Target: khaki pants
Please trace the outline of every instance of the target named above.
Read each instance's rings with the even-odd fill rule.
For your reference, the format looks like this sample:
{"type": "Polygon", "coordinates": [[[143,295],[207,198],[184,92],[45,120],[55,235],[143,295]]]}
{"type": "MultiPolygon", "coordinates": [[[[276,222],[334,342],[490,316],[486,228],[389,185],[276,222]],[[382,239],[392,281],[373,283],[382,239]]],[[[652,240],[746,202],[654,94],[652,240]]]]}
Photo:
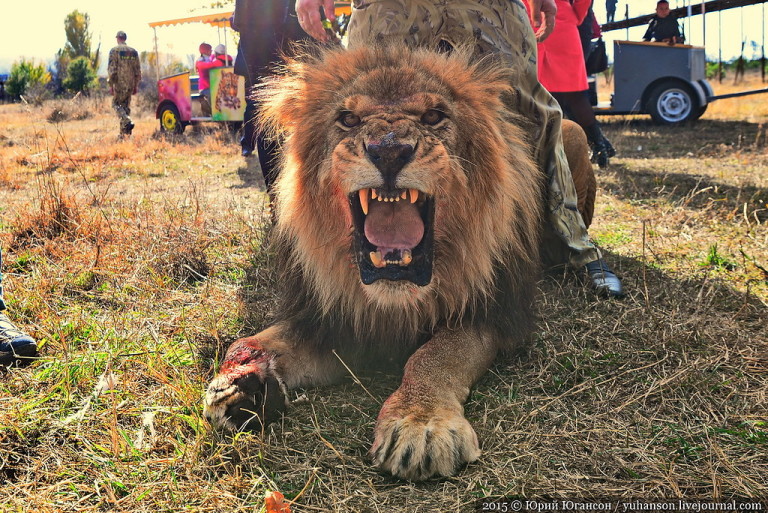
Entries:
{"type": "Polygon", "coordinates": [[[350,48],[379,40],[398,41],[434,48],[446,43],[454,46],[467,42],[475,46],[477,54],[497,53],[512,72],[512,84],[516,95],[505,100],[508,108],[531,122],[530,131],[534,158],[547,177],[547,201],[549,222],[544,234],[546,263],[555,264],[568,262],[576,268],[599,258],[599,252],[590,241],[585,225],[577,209],[576,192],[562,145],[561,128],[562,113],[556,101],[537,81],[537,46],[526,9],[520,0],[353,0],[353,11],[348,30],[350,48]]]}

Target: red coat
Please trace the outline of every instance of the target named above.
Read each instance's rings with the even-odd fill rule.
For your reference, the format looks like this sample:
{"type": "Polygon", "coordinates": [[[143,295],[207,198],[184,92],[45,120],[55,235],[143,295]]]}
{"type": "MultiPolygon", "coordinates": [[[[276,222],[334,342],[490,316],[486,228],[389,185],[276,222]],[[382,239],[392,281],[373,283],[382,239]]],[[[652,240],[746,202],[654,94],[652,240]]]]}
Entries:
{"type": "Polygon", "coordinates": [[[592,0],[574,0],[572,5],[569,0],[556,0],[557,10],[555,28],[548,38],[542,43],[538,43],[538,74],[540,83],[550,92],[570,92],[587,90],[588,86],[584,58],[577,26],[584,20],[592,0]]]}

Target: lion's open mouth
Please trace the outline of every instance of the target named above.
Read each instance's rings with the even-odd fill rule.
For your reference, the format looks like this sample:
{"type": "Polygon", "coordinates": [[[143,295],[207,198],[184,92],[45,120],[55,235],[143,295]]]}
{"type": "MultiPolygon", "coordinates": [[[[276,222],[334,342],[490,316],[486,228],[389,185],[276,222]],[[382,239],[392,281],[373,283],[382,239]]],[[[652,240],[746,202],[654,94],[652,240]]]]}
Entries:
{"type": "Polygon", "coordinates": [[[349,196],[354,223],[356,254],[362,282],[367,285],[381,279],[410,281],[420,286],[428,285],[432,275],[434,201],[426,194],[415,189],[396,189],[389,191],[378,189],[362,189],[349,196]]]}

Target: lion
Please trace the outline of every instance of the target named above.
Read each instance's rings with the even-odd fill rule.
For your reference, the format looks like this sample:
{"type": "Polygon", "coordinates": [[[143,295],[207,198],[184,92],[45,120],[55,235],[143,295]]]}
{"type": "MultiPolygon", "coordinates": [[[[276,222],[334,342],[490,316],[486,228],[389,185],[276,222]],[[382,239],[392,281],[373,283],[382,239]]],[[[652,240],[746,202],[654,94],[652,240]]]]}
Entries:
{"type": "Polygon", "coordinates": [[[463,412],[471,386],[487,371],[499,352],[523,348],[534,328],[544,187],[521,125],[503,106],[503,96],[514,93],[504,69],[489,58],[475,59],[466,47],[447,53],[393,46],[352,49],[327,49],[287,61],[286,72],[268,82],[259,94],[264,126],[283,140],[281,168],[275,191],[276,224],[271,238],[277,252],[281,298],[274,324],[258,334],[233,342],[207,390],[203,413],[214,426],[258,431],[283,411],[288,389],[338,382],[351,370],[386,361],[404,365],[401,384],[384,402],[376,421],[370,453],[374,466],[399,478],[415,481],[452,474],[481,455],[477,436],[463,412]]]}

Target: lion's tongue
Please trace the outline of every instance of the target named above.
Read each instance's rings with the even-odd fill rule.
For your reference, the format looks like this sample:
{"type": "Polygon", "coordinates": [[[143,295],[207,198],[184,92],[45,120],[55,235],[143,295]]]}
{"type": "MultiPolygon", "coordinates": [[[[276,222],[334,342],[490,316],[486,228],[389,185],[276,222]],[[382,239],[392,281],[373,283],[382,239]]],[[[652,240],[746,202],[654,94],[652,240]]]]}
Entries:
{"type": "Polygon", "coordinates": [[[424,234],[424,226],[416,205],[403,201],[393,202],[373,201],[370,205],[368,214],[365,221],[364,230],[367,240],[381,251],[383,255],[394,249],[410,249],[416,246],[421,240],[424,234]]]}

